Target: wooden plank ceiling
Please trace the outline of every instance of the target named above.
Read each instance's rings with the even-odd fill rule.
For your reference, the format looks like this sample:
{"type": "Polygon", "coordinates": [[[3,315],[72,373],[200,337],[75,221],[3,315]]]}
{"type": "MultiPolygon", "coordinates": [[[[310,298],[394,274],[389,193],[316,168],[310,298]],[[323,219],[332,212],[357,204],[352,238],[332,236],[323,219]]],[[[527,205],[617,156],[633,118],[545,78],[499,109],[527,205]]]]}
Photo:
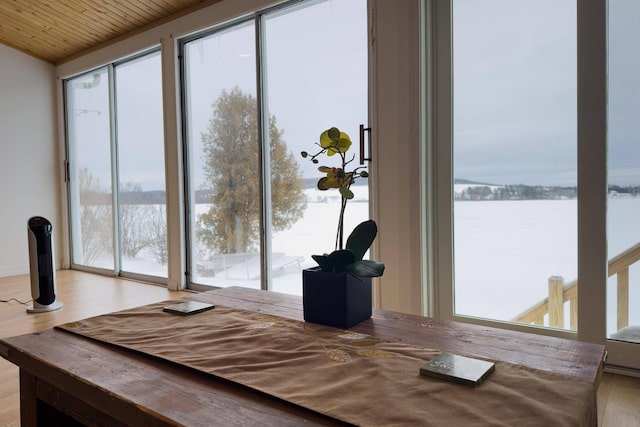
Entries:
{"type": "Polygon", "coordinates": [[[54,64],[62,62],[84,52],[113,40],[124,37],[214,3],[220,0],[0,0],[0,43],[4,44],[54,64]]]}

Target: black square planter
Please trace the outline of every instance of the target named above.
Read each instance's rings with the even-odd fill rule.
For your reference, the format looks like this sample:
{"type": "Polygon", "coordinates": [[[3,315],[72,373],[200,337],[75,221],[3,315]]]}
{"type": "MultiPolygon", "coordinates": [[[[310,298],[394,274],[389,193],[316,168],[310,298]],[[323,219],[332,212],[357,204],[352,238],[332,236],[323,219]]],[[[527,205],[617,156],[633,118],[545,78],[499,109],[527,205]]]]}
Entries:
{"type": "Polygon", "coordinates": [[[345,329],[371,317],[372,311],[372,290],[370,277],[358,277],[348,273],[338,273],[324,272],[318,267],[303,270],[303,299],[304,321],[316,323],[345,329]]]}

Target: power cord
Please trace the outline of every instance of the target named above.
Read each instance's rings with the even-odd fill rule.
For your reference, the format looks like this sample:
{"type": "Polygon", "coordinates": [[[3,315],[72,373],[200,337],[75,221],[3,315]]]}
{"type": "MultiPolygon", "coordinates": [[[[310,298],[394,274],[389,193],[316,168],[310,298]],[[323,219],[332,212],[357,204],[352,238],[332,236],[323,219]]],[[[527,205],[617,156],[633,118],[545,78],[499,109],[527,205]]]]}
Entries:
{"type": "Polygon", "coordinates": [[[24,302],[12,297],[13,298],[11,298],[7,300],[0,300],[0,302],[7,303],[12,302],[10,301],[15,301],[19,303],[20,304],[25,305],[33,301],[31,300],[24,302]]]}

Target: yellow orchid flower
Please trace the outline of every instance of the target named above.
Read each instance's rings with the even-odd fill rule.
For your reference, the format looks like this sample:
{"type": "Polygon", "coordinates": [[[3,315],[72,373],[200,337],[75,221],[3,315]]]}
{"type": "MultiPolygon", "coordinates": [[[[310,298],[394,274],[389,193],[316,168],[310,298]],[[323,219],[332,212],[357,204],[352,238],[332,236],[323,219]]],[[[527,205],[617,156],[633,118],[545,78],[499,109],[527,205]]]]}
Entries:
{"type": "Polygon", "coordinates": [[[343,153],[347,151],[352,144],[349,136],[344,132],[339,131],[337,128],[334,127],[324,131],[320,136],[320,143],[321,147],[327,149],[327,155],[332,156],[337,153],[343,153]]]}
{"type": "Polygon", "coordinates": [[[318,189],[322,190],[326,190],[330,188],[340,188],[351,179],[352,173],[345,173],[343,169],[334,167],[320,166],[318,169],[319,171],[327,174],[327,176],[320,179],[317,185],[318,189]]]}
{"type": "Polygon", "coordinates": [[[335,127],[331,127],[320,134],[320,141],[315,145],[320,147],[320,151],[310,153],[306,151],[301,151],[300,154],[303,158],[310,160],[314,165],[319,163],[318,157],[324,154],[331,156],[339,154],[340,165],[337,167],[321,166],[317,169],[326,175],[319,179],[316,186],[320,190],[338,189],[341,197],[340,209],[335,249],[340,250],[344,249],[343,240],[343,233],[344,215],[347,201],[352,199],[356,196],[350,188],[357,178],[367,178],[369,175],[366,170],[366,166],[362,165],[356,166],[348,173],[346,167],[355,160],[355,153],[350,159],[344,154],[352,144],[350,137],[344,132],[335,127]]]}

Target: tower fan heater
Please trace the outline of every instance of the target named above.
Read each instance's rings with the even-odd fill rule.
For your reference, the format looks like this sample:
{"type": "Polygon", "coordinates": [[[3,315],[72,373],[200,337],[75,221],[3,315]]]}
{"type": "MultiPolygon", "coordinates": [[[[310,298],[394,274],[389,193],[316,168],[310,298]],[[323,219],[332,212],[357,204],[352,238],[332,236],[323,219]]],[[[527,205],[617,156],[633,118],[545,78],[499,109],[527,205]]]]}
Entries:
{"type": "Polygon", "coordinates": [[[59,301],[55,301],[56,294],[53,234],[51,222],[42,217],[36,216],[29,219],[28,224],[28,240],[30,269],[31,291],[33,300],[33,304],[27,307],[27,313],[33,313],[44,312],[56,310],[62,308],[63,304],[59,301]]]}

